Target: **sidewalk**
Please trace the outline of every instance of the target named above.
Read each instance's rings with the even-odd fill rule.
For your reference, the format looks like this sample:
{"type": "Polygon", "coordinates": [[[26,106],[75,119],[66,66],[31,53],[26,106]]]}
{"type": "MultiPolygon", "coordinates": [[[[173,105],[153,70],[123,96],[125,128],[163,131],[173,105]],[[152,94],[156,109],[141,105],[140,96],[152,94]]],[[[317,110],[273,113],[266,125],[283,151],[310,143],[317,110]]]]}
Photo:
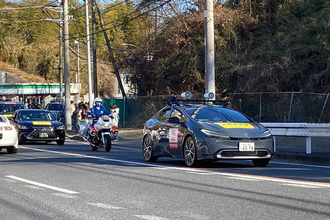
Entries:
{"type": "MultiPolygon", "coordinates": [[[[284,162],[290,162],[306,164],[321,165],[326,165],[330,166],[330,138],[312,138],[312,154],[306,154],[306,148],[305,137],[280,137],[276,136],[276,151],[274,155],[273,161],[284,162]]],[[[131,128],[120,129],[119,134],[120,138],[131,139],[141,139],[143,134],[143,130],[139,128],[135,129],[131,128]]],[[[78,134],[77,136],[74,129],[70,131],[66,131],[66,137],[67,137],[73,140],[78,140],[83,141],[83,138],[78,134]]]]}

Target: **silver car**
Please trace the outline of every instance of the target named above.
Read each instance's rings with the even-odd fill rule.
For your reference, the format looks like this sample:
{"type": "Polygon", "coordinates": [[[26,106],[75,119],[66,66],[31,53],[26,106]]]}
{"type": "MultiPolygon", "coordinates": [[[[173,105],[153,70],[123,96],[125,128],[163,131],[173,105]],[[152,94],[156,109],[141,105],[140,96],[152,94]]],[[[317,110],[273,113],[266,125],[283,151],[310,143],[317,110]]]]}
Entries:
{"type": "Polygon", "coordinates": [[[274,144],[272,135],[265,127],[243,114],[230,108],[220,105],[198,104],[180,104],[177,102],[172,102],[163,108],[144,124],[144,134],[142,142],[142,153],[145,160],[149,162],[154,162],[160,157],[167,157],[180,158],[184,159],[187,166],[196,166],[200,160],[251,160],[255,166],[266,167],[273,156],[274,150],[274,144]]]}

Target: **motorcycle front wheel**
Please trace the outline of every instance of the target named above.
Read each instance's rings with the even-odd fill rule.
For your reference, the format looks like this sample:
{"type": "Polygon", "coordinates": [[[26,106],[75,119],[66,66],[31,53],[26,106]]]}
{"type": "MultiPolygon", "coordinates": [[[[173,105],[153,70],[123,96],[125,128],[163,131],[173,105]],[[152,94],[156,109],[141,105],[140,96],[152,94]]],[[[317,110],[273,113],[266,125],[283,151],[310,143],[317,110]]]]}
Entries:
{"type": "Polygon", "coordinates": [[[105,150],[106,152],[110,152],[112,143],[111,144],[111,139],[110,135],[107,135],[105,138],[105,144],[104,142],[105,150]]]}

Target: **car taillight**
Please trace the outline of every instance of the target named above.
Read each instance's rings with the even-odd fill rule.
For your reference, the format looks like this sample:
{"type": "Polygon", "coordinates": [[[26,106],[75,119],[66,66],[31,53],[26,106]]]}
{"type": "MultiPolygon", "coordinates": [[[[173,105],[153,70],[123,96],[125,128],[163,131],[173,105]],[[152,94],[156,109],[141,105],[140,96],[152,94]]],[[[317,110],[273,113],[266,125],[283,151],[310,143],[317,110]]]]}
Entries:
{"type": "Polygon", "coordinates": [[[2,126],[4,127],[0,127],[0,131],[5,130],[12,130],[12,127],[8,126],[2,126]]]}
{"type": "Polygon", "coordinates": [[[90,128],[91,132],[93,130],[95,130],[95,128],[96,127],[92,126],[90,128]]]}

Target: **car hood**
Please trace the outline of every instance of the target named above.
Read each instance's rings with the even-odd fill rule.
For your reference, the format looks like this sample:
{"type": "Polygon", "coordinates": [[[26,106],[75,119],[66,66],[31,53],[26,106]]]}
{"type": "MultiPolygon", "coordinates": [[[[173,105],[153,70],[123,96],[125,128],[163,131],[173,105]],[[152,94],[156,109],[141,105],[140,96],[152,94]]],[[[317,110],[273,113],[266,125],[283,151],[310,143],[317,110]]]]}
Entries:
{"type": "Polygon", "coordinates": [[[208,122],[204,122],[206,123],[201,123],[201,128],[204,129],[218,132],[222,135],[231,137],[242,138],[253,138],[262,137],[268,135],[269,135],[266,128],[265,128],[261,125],[255,122],[242,123],[230,122],[214,122],[210,123],[208,122]]]}

